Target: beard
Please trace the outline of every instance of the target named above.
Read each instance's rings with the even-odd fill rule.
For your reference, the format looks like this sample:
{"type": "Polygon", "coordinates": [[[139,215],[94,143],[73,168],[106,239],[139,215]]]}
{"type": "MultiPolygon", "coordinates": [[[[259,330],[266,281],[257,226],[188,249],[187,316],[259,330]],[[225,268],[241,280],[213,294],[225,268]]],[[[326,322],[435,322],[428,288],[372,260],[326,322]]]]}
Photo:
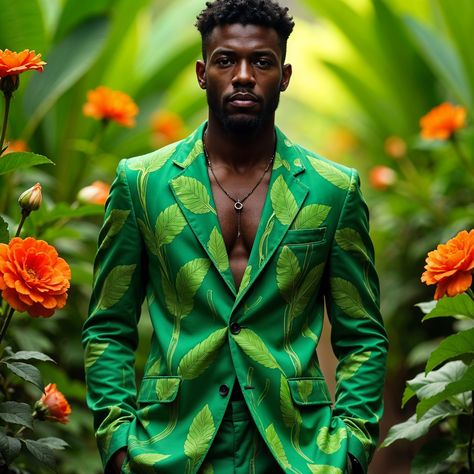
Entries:
{"type": "Polygon", "coordinates": [[[221,97],[214,93],[212,88],[206,88],[206,93],[209,109],[225,131],[230,134],[247,136],[252,135],[256,135],[268,122],[273,121],[275,112],[279,104],[280,94],[279,90],[274,91],[266,100],[258,114],[244,113],[230,113],[225,110],[221,97]]]}

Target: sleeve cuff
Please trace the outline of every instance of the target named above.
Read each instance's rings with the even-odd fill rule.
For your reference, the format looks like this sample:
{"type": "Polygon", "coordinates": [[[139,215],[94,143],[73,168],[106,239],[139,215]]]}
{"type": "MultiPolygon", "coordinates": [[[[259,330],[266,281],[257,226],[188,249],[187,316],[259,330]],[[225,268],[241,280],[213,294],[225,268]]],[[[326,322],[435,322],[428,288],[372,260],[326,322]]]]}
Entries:
{"type": "Polygon", "coordinates": [[[122,448],[127,448],[128,444],[128,437],[130,425],[130,422],[123,422],[114,432],[103,435],[103,439],[98,441],[100,454],[104,468],[106,467],[110,459],[115,452],[122,448]]]}

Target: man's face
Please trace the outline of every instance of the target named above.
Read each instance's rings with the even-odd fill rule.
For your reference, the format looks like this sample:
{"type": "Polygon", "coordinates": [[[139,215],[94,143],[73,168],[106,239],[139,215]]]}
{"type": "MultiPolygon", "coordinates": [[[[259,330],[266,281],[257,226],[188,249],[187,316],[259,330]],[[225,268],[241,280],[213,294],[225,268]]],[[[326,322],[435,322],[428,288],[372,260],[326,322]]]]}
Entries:
{"type": "Polygon", "coordinates": [[[206,62],[198,61],[197,72],[199,84],[206,90],[210,113],[221,125],[226,130],[232,133],[256,133],[266,124],[274,122],[274,114],[279,102],[280,92],[287,88],[291,74],[291,65],[282,65],[282,55],[278,36],[275,30],[264,26],[233,24],[215,27],[208,41],[206,49],[207,57],[206,62]]]}

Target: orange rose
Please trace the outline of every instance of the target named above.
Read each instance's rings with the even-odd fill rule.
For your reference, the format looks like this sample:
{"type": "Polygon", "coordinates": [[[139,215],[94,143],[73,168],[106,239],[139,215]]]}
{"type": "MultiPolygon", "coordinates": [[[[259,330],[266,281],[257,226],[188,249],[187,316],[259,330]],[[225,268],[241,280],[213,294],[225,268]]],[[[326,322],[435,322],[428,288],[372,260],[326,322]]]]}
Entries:
{"type": "Polygon", "coordinates": [[[162,111],[154,115],[152,119],[152,129],[156,136],[156,137],[161,144],[166,144],[171,143],[180,139],[184,136],[184,124],[180,116],[172,112],[162,111]]]}
{"type": "Polygon", "coordinates": [[[62,393],[58,391],[55,384],[49,384],[44,388],[44,393],[40,400],[35,405],[35,417],[41,420],[47,419],[66,424],[69,420],[69,416],[71,413],[71,408],[68,402],[62,393]]]}
{"type": "Polygon", "coordinates": [[[426,260],[425,271],[420,280],[428,285],[437,284],[436,291],[434,297],[437,301],[446,294],[451,297],[464,292],[469,289],[472,283],[472,271],[474,268],[474,229],[468,232],[464,230],[458,233],[457,236],[450,240],[445,244],[438,245],[437,249],[428,253],[426,260]]]}
{"type": "Polygon", "coordinates": [[[47,63],[41,60],[41,54],[37,54],[32,50],[25,50],[18,53],[17,52],[13,52],[7,49],[3,50],[0,49],[0,77],[13,76],[29,70],[34,70],[43,71],[43,67],[47,63]]]}
{"type": "Polygon", "coordinates": [[[460,106],[456,106],[450,103],[444,103],[434,108],[427,114],[420,119],[421,135],[424,139],[431,140],[447,140],[459,129],[465,127],[466,117],[467,112],[465,107],[460,106]]]}
{"type": "Polygon", "coordinates": [[[104,86],[100,86],[93,90],[89,91],[87,95],[88,102],[83,107],[83,112],[85,116],[92,117],[98,120],[109,120],[114,121],[120,125],[127,127],[133,127],[135,124],[135,117],[138,113],[139,109],[135,102],[126,94],[122,92],[112,90],[104,86]]]}
{"type": "Polygon", "coordinates": [[[104,205],[106,201],[110,191],[110,185],[104,182],[100,181],[95,181],[90,185],[85,187],[80,190],[77,197],[80,202],[88,204],[93,204],[104,205]]]}
{"type": "Polygon", "coordinates": [[[371,185],[374,189],[380,190],[384,190],[391,186],[395,183],[397,178],[396,174],[394,170],[388,167],[384,166],[375,166],[370,170],[369,177],[369,181],[371,185]]]}
{"type": "Polygon", "coordinates": [[[32,317],[49,317],[58,309],[64,307],[67,299],[67,291],[70,285],[71,271],[66,261],[59,257],[55,248],[44,241],[29,237],[25,239],[15,237],[8,244],[0,244],[0,290],[2,290],[2,298],[14,309],[21,312],[25,311],[32,317]]]}

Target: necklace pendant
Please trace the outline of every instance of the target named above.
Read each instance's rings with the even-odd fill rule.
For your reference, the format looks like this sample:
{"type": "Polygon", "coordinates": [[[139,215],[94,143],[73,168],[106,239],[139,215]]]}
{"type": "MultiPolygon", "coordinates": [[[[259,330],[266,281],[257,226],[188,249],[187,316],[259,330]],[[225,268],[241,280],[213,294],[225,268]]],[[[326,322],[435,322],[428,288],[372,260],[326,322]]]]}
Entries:
{"type": "Polygon", "coordinates": [[[241,212],[243,208],[243,203],[239,200],[237,200],[234,205],[234,208],[237,212],[241,212]]]}

